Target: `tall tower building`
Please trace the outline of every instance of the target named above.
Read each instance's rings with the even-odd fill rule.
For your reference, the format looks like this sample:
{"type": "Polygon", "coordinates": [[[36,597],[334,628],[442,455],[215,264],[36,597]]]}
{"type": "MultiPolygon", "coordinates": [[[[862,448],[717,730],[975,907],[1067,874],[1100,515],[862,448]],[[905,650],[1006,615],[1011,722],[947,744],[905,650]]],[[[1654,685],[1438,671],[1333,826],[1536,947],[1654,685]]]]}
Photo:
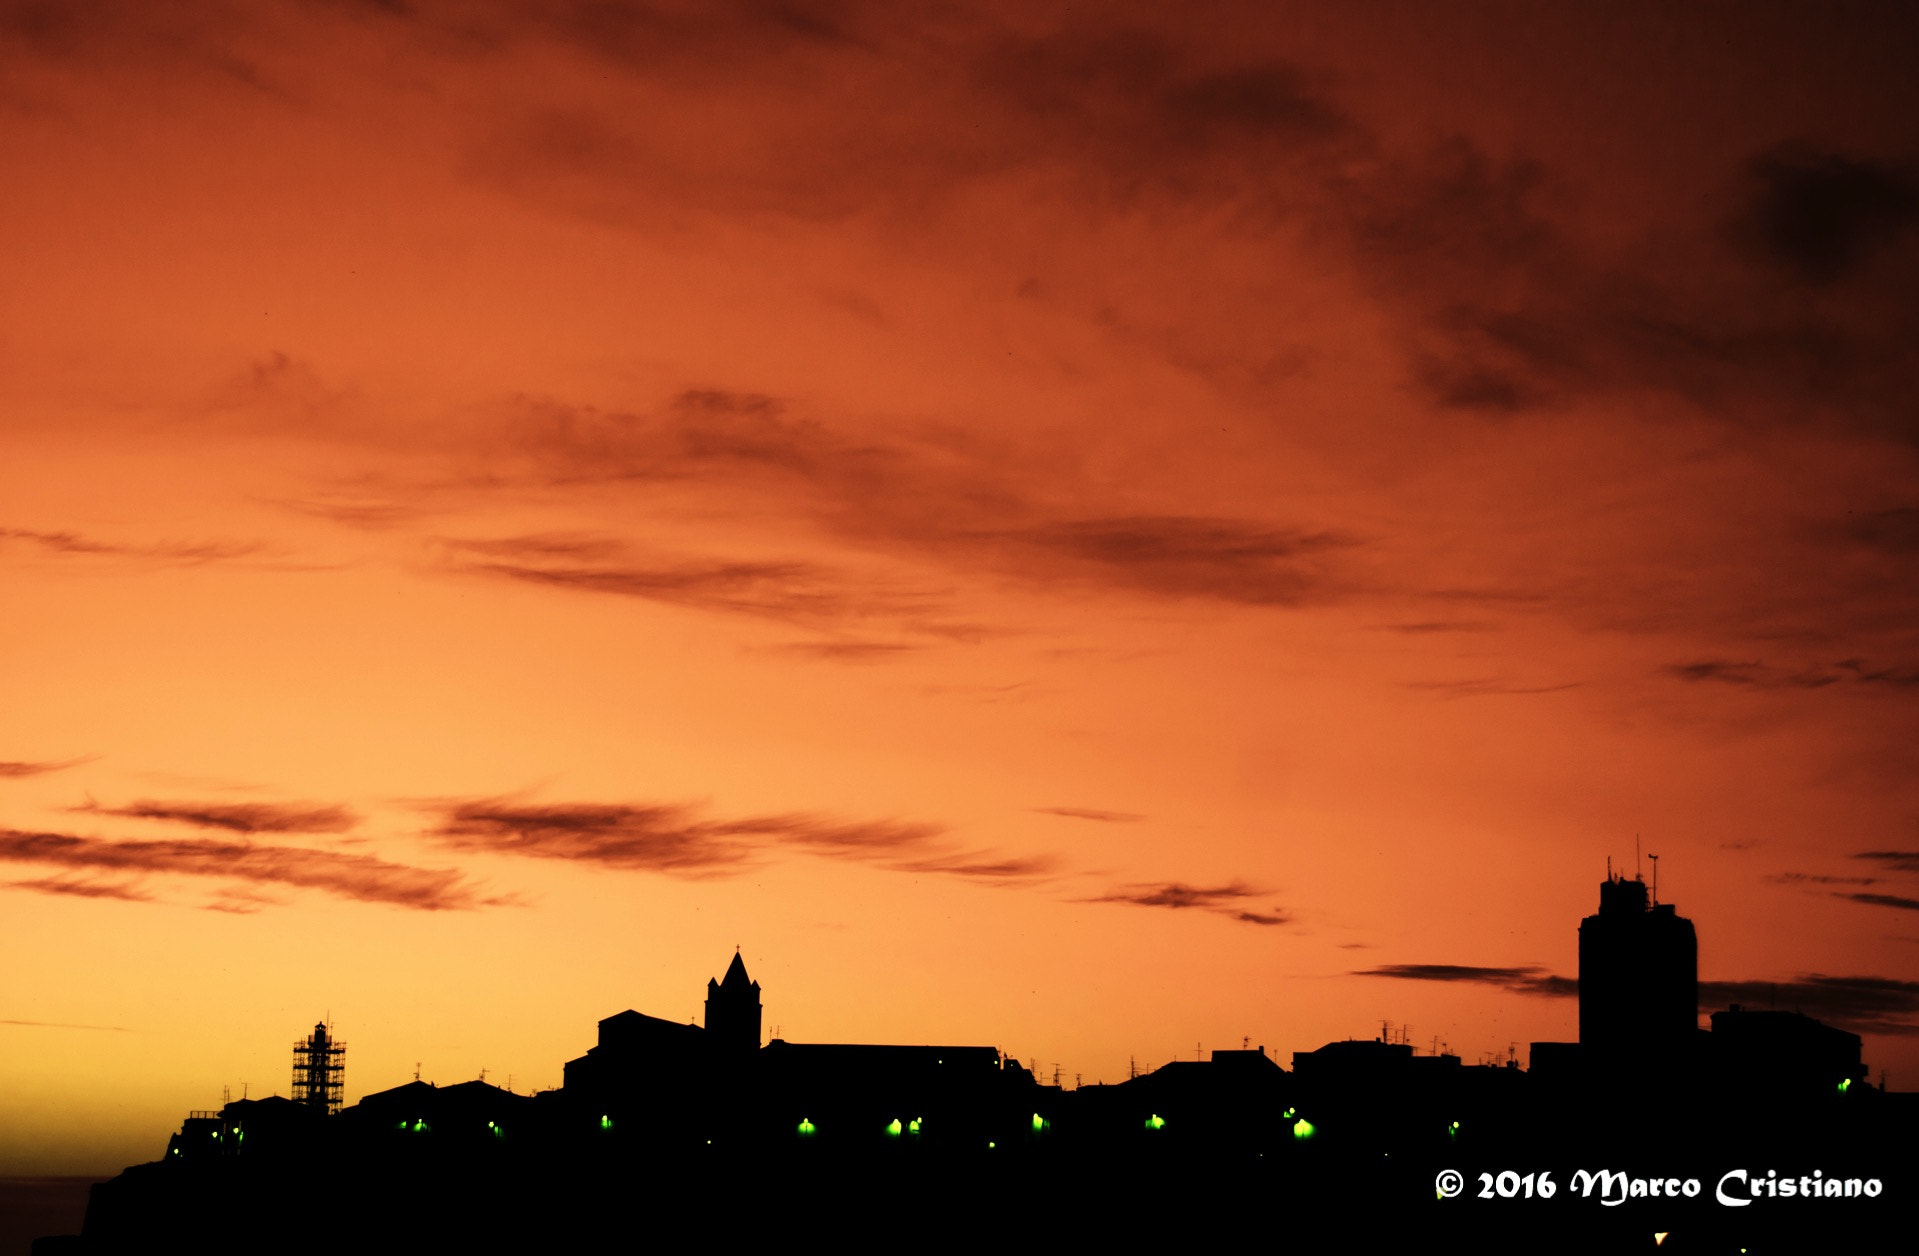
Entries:
{"type": "Polygon", "coordinates": [[[294,1045],[293,1100],[326,1115],[338,1113],[343,1100],[344,1044],[333,1039],[325,1023],[316,1023],[312,1034],[294,1045]]]}
{"type": "Polygon", "coordinates": [[[1697,943],[1693,922],[1677,915],[1672,905],[1650,902],[1646,884],[1636,877],[1630,880],[1610,874],[1601,887],[1599,912],[1581,921],[1579,943],[1579,1034],[1581,1047],[1589,1062],[1603,1069],[1643,1071],[1686,1061],[1698,1036],[1697,943]]]}
{"type": "Polygon", "coordinates": [[[750,980],[742,958],[737,950],[722,980],[709,980],[704,1022],[709,1042],[716,1051],[725,1054],[750,1054],[758,1050],[761,1041],[762,1009],[759,984],[750,980]]]}

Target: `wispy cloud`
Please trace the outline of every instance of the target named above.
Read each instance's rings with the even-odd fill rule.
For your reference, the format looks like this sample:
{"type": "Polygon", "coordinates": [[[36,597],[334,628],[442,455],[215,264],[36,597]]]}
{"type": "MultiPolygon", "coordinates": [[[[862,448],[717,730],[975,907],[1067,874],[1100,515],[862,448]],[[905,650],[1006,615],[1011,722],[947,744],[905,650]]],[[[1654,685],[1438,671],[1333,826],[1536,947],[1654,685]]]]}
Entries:
{"type": "Polygon", "coordinates": [[[1877,893],[1855,892],[1835,895],[1842,898],[1859,903],[1911,911],[1919,911],[1919,898],[1877,893]]]}
{"type": "Polygon", "coordinates": [[[1108,823],[1128,823],[1141,821],[1146,818],[1143,814],[1081,807],[1040,807],[1031,809],[1036,813],[1083,820],[1108,823]]]}
{"type": "MultiPolygon", "coordinates": [[[[1213,600],[1253,606],[1295,607],[1339,597],[1346,589],[1345,555],[1363,541],[1339,529],[1213,515],[1071,512],[1050,499],[1057,495],[1006,449],[979,447],[945,433],[892,430],[881,440],[861,438],[816,419],[794,418],[779,398],[707,388],[683,392],[652,413],[615,412],[527,398],[509,410],[499,459],[536,482],[697,482],[724,487],[732,500],[804,518],[813,531],[878,555],[1047,585],[1064,581],[1152,598],[1213,600]]],[[[485,574],[804,621],[878,615],[914,620],[932,615],[938,598],[853,579],[848,573],[799,560],[691,560],[645,555],[608,538],[563,534],[447,541],[450,561],[485,574]]]]}
{"type": "Polygon", "coordinates": [[[0,779],[28,777],[61,771],[93,760],[91,755],[63,760],[43,761],[0,761],[0,779]]]}
{"type": "Polygon", "coordinates": [[[1853,858],[1878,863],[1888,871],[1903,873],[1919,873],[1919,851],[1887,850],[1873,850],[1854,853],[1853,858]]]}
{"type": "Polygon", "coordinates": [[[1162,597],[1201,598],[1259,606],[1295,606],[1327,599],[1336,587],[1330,557],[1359,543],[1356,538],[1332,531],[1271,527],[1240,519],[1167,515],[1140,515],[1044,522],[1015,530],[973,532],[959,539],[986,546],[1006,567],[1033,578],[1075,577],[1095,580],[1162,597]]]}
{"type": "Polygon", "coordinates": [[[1795,872],[1783,872],[1765,877],[1768,882],[1780,884],[1839,885],[1874,885],[1880,878],[1867,876],[1861,877],[1853,877],[1795,872]]]}
{"type": "Polygon", "coordinates": [[[1236,881],[1213,887],[1193,886],[1178,882],[1136,883],[1116,887],[1103,894],[1077,901],[1092,903],[1112,903],[1177,910],[1196,910],[1223,915],[1244,923],[1268,926],[1289,923],[1290,917],[1277,906],[1262,911],[1250,905],[1252,900],[1266,897],[1268,892],[1236,881]]]}
{"type": "MultiPolygon", "coordinates": [[[[1877,977],[1831,977],[1818,974],[1804,974],[1787,981],[1700,981],[1699,996],[1701,1011],[1717,1010],[1736,1002],[1753,1008],[1776,1007],[1801,1011],[1853,1032],[1899,1034],[1919,1032],[1913,1018],[1919,1011],[1919,982],[1877,977]]],[[[1353,975],[1487,986],[1526,995],[1550,997],[1575,997],[1578,991],[1577,979],[1553,975],[1541,966],[1485,967],[1438,964],[1392,964],[1359,971],[1353,975]]]]}
{"type": "Polygon", "coordinates": [[[1818,689],[1841,684],[1885,685],[1895,687],[1919,686],[1919,667],[1876,665],[1854,657],[1827,664],[1814,664],[1791,668],[1774,666],[1758,660],[1746,661],[1715,659],[1667,665],[1666,673],[1687,682],[1714,682],[1759,689],[1818,689]]]}
{"type": "Polygon", "coordinates": [[[56,895],[89,898],[105,898],[137,902],[153,902],[153,896],[145,892],[137,882],[124,882],[63,878],[41,878],[43,879],[9,881],[2,883],[5,887],[56,895]]]}
{"type": "Polygon", "coordinates": [[[63,834],[0,829],[0,859],[90,870],[110,870],[218,878],[312,889],[345,898],[424,910],[456,910],[498,905],[507,900],[482,894],[458,870],[421,868],[368,856],[248,842],[189,839],[166,841],[119,841],[63,834]]]}
{"type": "Polygon", "coordinates": [[[107,807],[91,802],[68,809],[73,812],[158,821],[243,833],[343,833],[356,826],[360,818],[344,806],[306,803],[225,803],[137,800],[118,807],[107,807]]]}
{"type": "Polygon", "coordinates": [[[133,1032],[126,1027],[94,1025],[13,1019],[0,1019],[0,1025],[22,1027],[64,1029],[109,1032],[133,1032]]]}
{"type": "Polygon", "coordinates": [[[1542,685],[1530,685],[1494,678],[1477,678],[1451,681],[1405,681],[1406,688],[1434,693],[1440,696],[1461,698],[1472,697],[1540,695],[1563,692],[1582,687],[1584,682],[1566,682],[1542,685]]]}
{"type": "Polygon", "coordinates": [[[42,531],[0,527],[0,543],[10,542],[60,556],[124,558],[191,566],[254,556],[262,553],[264,547],[254,543],[182,542],[132,543],[102,541],[67,531],[42,531]]]}
{"type": "Polygon", "coordinates": [[[793,851],[871,864],[895,871],[951,875],[981,882],[1029,881],[1052,870],[1051,859],[959,850],[944,840],[944,825],[896,820],[848,821],[807,813],[787,813],[724,819],[706,817],[700,808],[686,804],[527,804],[508,798],[441,801],[425,805],[441,817],[429,835],[456,849],[576,861],[623,869],[693,876],[728,875],[774,851],[793,851]]]}
{"type": "Polygon", "coordinates": [[[1553,975],[1542,966],[1488,967],[1441,964],[1390,964],[1357,971],[1353,975],[1433,982],[1485,985],[1527,995],[1546,997],[1570,997],[1577,994],[1577,979],[1553,975]]]}
{"type": "MultiPolygon", "coordinates": [[[[715,559],[642,553],[615,537],[569,534],[535,534],[498,538],[441,541],[440,547],[450,570],[574,592],[619,596],[707,611],[750,616],[817,629],[833,629],[864,623],[877,623],[924,638],[949,638],[956,635],[940,617],[941,601],[933,595],[856,574],[847,569],[800,559],[715,559]]],[[[830,659],[867,661],[912,647],[906,643],[840,642],[796,643],[791,649],[830,659]]]]}

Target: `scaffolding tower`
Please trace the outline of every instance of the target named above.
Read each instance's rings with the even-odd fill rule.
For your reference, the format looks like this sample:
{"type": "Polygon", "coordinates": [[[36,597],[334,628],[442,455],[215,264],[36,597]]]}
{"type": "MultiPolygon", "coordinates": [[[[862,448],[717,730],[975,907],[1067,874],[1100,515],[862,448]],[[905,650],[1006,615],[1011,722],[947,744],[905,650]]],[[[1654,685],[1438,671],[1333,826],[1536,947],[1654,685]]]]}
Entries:
{"type": "Polygon", "coordinates": [[[325,1115],[337,1114],[343,1102],[344,1044],[333,1039],[326,1024],[316,1023],[312,1035],[294,1044],[292,1095],[294,1101],[308,1106],[325,1115]]]}

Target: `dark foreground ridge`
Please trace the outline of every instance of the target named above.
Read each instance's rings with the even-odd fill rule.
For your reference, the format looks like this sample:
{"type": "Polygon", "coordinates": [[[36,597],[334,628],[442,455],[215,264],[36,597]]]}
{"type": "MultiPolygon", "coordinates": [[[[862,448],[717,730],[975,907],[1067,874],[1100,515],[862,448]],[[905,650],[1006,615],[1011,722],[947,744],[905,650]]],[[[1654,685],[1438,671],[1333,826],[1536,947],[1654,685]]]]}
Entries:
{"type": "Polygon", "coordinates": [[[1607,877],[1599,911],[1580,927],[1580,1042],[1532,1044],[1531,1067],[1475,1065],[1385,1039],[1331,1043],[1280,1066],[1263,1048],[1215,1051],[1114,1085],[1050,1086],[993,1047],[761,1043],[761,995],[739,955],[708,988],[703,1026],[624,1011],[599,1022],[598,1043],[566,1066],[562,1088],[526,1096],[478,1080],[444,1087],[417,1080],[340,1107],[343,1048],[323,1025],[296,1047],[295,1097],[238,1101],[188,1118],[161,1158],[94,1187],[82,1237],[40,1240],[35,1252],[412,1250],[499,1251],[627,1250],[669,1241],[729,1249],[758,1243],[926,1248],[1243,1243],[1376,1250],[1411,1239],[1454,1239],[1479,1251],[1847,1251],[1869,1234],[1907,1245],[1919,1207],[1914,1097],[1869,1086],[1859,1038],[1795,1013],[1728,1008],[1699,1030],[1694,928],[1636,880],[1607,877]]]}

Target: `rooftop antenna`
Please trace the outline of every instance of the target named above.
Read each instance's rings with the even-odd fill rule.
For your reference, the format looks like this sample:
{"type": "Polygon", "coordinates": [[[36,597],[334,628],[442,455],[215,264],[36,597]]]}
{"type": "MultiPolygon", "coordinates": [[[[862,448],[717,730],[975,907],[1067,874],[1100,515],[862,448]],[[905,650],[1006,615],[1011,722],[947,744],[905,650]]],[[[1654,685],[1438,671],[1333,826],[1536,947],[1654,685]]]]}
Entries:
{"type": "Polygon", "coordinates": [[[243,1085],[243,1100],[246,1100],[248,1096],[248,1089],[249,1083],[243,1079],[242,1087],[243,1085]]]}
{"type": "Polygon", "coordinates": [[[1656,906],[1658,902],[1657,883],[1657,871],[1659,855],[1650,853],[1647,857],[1653,862],[1652,901],[1656,906]]]}
{"type": "Polygon", "coordinates": [[[1613,877],[1610,854],[1607,857],[1607,881],[1611,882],[1613,877]]]}
{"type": "Polygon", "coordinates": [[[416,1083],[420,1080],[421,1062],[416,1062],[413,1074],[413,1079],[416,1083]]]}
{"type": "Polygon", "coordinates": [[[1640,873],[1640,838],[1639,834],[1635,833],[1635,879],[1639,880],[1643,879],[1640,873]]]}
{"type": "Polygon", "coordinates": [[[481,1083],[485,1083],[486,1074],[488,1070],[485,1066],[482,1066],[479,1071],[479,1075],[478,1079],[481,1083]]]}
{"type": "Polygon", "coordinates": [[[1135,1079],[1139,1076],[1137,1066],[1135,1055],[1129,1055],[1129,1080],[1135,1079]]]}

